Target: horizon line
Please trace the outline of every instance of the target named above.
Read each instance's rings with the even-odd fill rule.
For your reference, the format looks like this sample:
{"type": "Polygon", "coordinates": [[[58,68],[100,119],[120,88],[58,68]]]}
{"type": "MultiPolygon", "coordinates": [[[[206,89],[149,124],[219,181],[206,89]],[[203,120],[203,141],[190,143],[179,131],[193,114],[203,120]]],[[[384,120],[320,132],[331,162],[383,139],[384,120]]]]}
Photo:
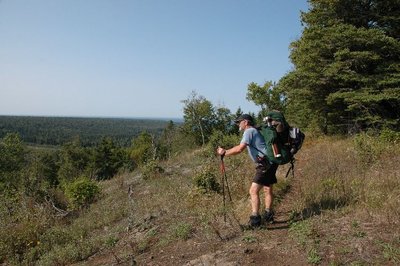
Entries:
{"type": "Polygon", "coordinates": [[[19,117],[40,117],[61,118],[90,118],[111,119],[132,119],[153,120],[162,120],[183,121],[183,117],[155,117],[135,116],[103,116],[73,115],[34,115],[18,114],[20,115],[12,114],[0,114],[0,116],[19,117]]]}

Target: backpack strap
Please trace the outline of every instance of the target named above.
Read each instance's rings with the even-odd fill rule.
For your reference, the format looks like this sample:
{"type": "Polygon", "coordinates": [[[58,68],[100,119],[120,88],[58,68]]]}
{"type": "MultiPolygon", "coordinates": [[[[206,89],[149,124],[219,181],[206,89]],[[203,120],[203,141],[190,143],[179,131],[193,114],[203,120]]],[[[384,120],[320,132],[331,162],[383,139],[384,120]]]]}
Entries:
{"type": "Polygon", "coordinates": [[[264,156],[264,158],[268,159],[267,155],[263,152],[254,146],[250,144],[246,144],[248,147],[249,145],[249,147],[254,149],[260,153],[264,156]]]}
{"type": "Polygon", "coordinates": [[[289,174],[291,170],[292,172],[292,178],[294,178],[294,164],[295,160],[294,157],[293,157],[290,162],[291,165],[288,170],[286,174],[285,178],[286,180],[289,174]]]}

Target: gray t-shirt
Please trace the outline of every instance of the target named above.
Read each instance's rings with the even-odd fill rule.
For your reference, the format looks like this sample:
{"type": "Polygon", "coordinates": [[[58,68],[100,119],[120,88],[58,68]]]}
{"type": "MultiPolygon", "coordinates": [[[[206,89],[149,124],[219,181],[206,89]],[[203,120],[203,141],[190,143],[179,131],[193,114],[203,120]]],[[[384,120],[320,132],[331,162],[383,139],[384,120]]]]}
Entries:
{"type": "Polygon", "coordinates": [[[257,156],[260,157],[265,157],[266,151],[266,144],[264,138],[256,128],[250,127],[252,128],[249,128],[244,131],[242,139],[240,143],[244,143],[247,145],[247,149],[249,154],[251,158],[254,162],[257,162],[257,156]]]}

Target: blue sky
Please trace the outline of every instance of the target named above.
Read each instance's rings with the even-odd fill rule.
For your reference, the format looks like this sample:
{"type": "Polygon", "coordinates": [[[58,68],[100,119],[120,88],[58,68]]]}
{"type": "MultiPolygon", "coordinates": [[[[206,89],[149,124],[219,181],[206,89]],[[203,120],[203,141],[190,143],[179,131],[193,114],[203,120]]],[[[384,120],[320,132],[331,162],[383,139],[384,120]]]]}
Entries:
{"type": "Polygon", "coordinates": [[[183,105],[181,101],[188,98],[192,90],[210,100],[215,106],[225,106],[233,112],[239,107],[244,111],[258,112],[259,108],[246,99],[247,85],[251,82],[262,84],[266,81],[277,81],[292,68],[289,58],[289,44],[301,36],[300,11],[307,11],[307,0],[106,0],[0,0],[0,115],[90,116],[103,117],[159,117],[178,118],[183,116],[183,105]]]}

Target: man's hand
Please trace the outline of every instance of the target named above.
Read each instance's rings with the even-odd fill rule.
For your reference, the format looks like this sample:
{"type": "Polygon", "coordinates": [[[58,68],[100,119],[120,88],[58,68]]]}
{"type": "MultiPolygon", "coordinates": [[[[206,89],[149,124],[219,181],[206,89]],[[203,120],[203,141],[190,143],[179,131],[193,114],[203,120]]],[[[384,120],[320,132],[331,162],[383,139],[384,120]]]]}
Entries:
{"type": "Polygon", "coordinates": [[[226,152],[226,150],[221,147],[218,147],[217,150],[217,154],[221,156],[224,156],[226,152]]]}

